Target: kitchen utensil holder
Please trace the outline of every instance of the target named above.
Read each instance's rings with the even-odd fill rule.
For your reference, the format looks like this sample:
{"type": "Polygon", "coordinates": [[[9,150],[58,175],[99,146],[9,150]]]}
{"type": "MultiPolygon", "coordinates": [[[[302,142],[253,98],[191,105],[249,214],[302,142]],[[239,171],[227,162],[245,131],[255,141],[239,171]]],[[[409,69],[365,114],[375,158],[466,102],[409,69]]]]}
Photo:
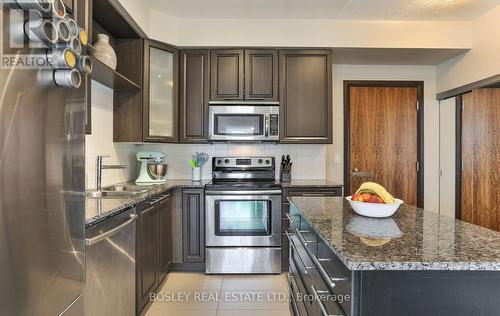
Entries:
{"type": "Polygon", "coordinates": [[[280,179],[281,182],[291,182],[291,173],[289,173],[281,172],[280,179]]]}
{"type": "Polygon", "coordinates": [[[194,167],[196,168],[192,168],[192,181],[198,182],[201,181],[201,167],[194,167]]]}

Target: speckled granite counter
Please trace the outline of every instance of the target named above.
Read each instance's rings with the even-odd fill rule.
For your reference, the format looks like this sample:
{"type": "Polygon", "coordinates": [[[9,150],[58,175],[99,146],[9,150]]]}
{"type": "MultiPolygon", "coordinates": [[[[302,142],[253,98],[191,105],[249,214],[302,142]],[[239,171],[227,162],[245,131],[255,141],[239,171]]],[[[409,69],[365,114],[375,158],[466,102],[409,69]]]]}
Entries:
{"type": "Polygon", "coordinates": [[[291,182],[281,182],[281,186],[284,188],[313,188],[332,187],[342,187],[343,185],[338,183],[326,180],[293,180],[293,178],[291,182]]]}
{"type": "Polygon", "coordinates": [[[432,212],[405,205],[391,218],[381,219],[374,219],[356,215],[345,199],[333,197],[293,197],[289,200],[300,212],[306,220],[350,270],[471,270],[500,271],[500,233],[432,212]]]}
{"type": "MultiPolygon", "coordinates": [[[[168,180],[167,182],[161,185],[157,185],[153,188],[144,193],[125,198],[94,198],[86,197],[86,204],[85,223],[87,227],[114,215],[129,207],[139,203],[154,195],[173,189],[181,187],[182,188],[202,188],[210,181],[193,182],[190,180],[168,180]]],[[[123,186],[135,184],[132,182],[128,182],[117,184],[123,186]]]]}

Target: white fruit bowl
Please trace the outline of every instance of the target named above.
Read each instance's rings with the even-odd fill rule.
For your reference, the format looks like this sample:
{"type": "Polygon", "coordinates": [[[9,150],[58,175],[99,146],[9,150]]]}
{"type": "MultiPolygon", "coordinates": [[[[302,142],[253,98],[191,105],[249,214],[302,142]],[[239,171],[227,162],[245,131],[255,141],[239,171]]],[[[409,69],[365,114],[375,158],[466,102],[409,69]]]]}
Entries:
{"type": "Polygon", "coordinates": [[[360,202],[351,200],[352,196],[345,197],[353,209],[356,213],[363,216],[370,217],[379,218],[392,216],[399,208],[404,202],[399,199],[395,199],[395,203],[391,204],[383,204],[360,202]]]}

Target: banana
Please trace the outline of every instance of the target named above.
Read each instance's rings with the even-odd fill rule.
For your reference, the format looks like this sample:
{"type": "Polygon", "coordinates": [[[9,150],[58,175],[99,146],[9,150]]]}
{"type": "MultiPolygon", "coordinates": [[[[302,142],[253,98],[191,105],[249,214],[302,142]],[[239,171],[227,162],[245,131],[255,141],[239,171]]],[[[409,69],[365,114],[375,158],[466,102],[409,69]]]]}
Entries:
{"type": "Polygon", "coordinates": [[[376,183],[372,182],[364,182],[356,192],[357,193],[361,194],[362,193],[367,193],[376,194],[387,204],[391,204],[395,203],[395,200],[393,196],[382,186],[376,183]]]}

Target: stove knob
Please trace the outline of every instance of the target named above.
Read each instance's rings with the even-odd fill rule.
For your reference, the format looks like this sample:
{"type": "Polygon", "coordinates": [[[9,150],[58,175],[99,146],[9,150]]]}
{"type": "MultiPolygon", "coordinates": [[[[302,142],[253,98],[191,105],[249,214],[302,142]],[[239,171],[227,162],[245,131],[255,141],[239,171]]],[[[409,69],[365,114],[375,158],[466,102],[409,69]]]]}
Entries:
{"type": "Polygon", "coordinates": [[[270,160],[266,160],[265,162],[266,164],[270,164],[270,160]]]}
{"type": "Polygon", "coordinates": [[[225,159],[224,162],[225,164],[229,164],[230,160],[229,162],[229,159],[225,159]]]}
{"type": "Polygon", "coordinates": [[[263,160],[262,159],[258,159],[258,163],[261,164],[263,163],[263,160]]]}
{"type": "Polygon", "coordinates": [[[217,160],[217,164],[219,165],[222,164],[222,160],[217,160]]]}

